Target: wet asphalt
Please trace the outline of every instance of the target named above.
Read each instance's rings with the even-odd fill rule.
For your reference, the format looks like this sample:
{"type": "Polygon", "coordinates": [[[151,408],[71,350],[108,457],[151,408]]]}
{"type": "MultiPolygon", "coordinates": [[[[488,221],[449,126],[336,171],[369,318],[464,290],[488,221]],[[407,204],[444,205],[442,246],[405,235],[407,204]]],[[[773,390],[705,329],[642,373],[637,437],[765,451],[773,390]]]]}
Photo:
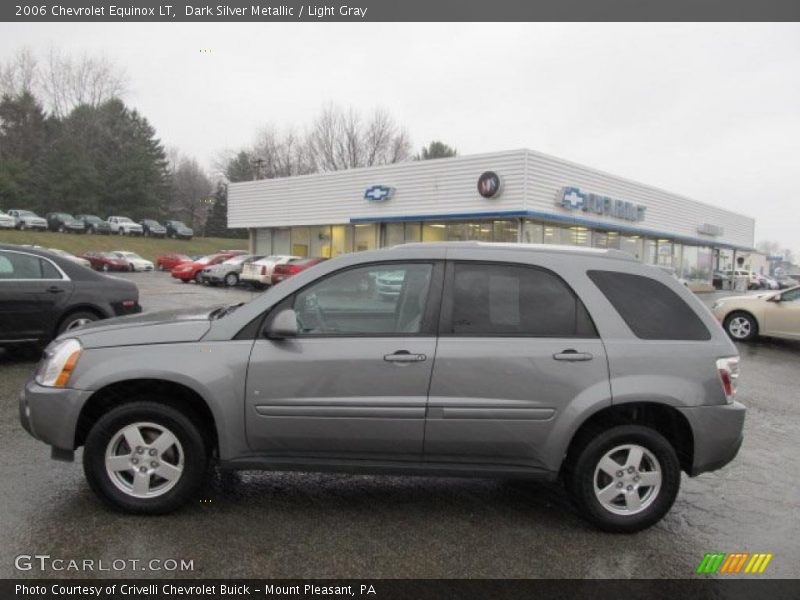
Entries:
{"type": "MultiPolygon", "coordinates": [[[[800,343],[765,340],[738,346],[742,356],[739,399],[748,406],[744,444],[736,460],[721,470],[692,479],[684,475],[680,494],[671,512],[656,527],[630,536],[599,533],[580,519],[559,485],[474,479],[245,472],[214,475],[197,501],[179,512],[164,517],[132,517],[110,511],[95,498],[84,481],[78,453],[74,464],[51,461],[48,447],[30,437],[18,423],[17,394],[36,366],[33,358],[0,353],[0,577],[101,577],[426,578],[630,578],[690,578],[706,552],[767,552],[775,554],[763,577],[798,577],[800,567],[800,343]],[[94,571],[17,570],[14,557],[37,554],[70,560],[94,560],[94,571]],[[122,570],[97,571],[119,560],[193,560],[193,571],[142,570],[141,564],[127,563],[122,570]]],[[[181,284],[160,273],[124,275],[139,283],[144,310],[246,301],[253,292],[181,284]]]]}

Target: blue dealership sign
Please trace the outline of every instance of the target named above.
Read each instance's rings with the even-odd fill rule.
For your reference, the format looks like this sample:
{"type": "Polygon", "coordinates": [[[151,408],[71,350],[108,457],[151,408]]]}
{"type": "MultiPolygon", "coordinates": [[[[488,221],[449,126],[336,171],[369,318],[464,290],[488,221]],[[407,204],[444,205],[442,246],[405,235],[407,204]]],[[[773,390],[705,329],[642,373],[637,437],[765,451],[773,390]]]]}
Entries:
{"type": "Polygon", "coordinates": [[[632,221],[644,221],[646,207],[628,201],[616,199],[597,194],[582,192],[578,187],[563,187],[558,193],[556,203],[567,210],[574,211],[580,211],[632,221]]]}
{"type": "Polygon", "coordinates": [[[376,202],[380,202],[388,200],[394,194],[394,189],[395,188],[383,185],[372,185],[365,190],[364,197],[365,200],[376,202]]]}

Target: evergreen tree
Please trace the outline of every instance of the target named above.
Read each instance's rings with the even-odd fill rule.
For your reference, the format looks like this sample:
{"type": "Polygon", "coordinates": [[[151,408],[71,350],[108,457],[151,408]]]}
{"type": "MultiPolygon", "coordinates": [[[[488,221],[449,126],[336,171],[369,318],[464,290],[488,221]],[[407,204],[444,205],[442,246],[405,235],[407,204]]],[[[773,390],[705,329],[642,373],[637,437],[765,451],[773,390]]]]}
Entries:
{"type": "Polygon", "coordinates": [[[426,160],[430,159],[454,157],[457,156],[457,150],[440,141],[433,141],[427,146],[422,148],[421,153],[415,156],[415,160],[426,160]]]}

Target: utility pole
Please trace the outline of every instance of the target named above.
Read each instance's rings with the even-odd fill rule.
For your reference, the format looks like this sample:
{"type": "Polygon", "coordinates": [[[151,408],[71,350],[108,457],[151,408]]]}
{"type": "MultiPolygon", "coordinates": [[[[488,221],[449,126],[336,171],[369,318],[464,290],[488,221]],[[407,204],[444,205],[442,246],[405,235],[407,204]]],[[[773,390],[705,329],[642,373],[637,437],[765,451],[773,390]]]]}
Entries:
{"type": "Polygon", "coordinates": [[[264,168],[265,164],[265,160],[261,158],[254,158],[251,162],[253,169],[253,181],[262,179],[262,172],[264,168]]]}

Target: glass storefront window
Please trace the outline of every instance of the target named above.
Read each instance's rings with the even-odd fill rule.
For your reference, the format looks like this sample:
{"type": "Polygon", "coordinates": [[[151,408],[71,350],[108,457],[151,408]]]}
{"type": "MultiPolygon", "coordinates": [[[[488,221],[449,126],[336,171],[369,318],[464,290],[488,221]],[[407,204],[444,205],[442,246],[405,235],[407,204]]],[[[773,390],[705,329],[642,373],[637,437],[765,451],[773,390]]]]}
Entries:
{"type": "Polygon", "coordinates": [[[518,228],[517,221],[513,220],[498,220],[493,222],[493,241],[496,242],[516,243],[518,240],[518,228]]]}
{"type": "Polygon", "coordinates": [[[418,242],[422,241],[421,223],[415,222],[409,222],[405,224],[405,242],[418,242]]]}
{"type": "Polygon", "coordinates": [[[355,224],[354,249],[355,252],[373,250],[377,247],[377,224],[355,224]]]}
{"type": "Polygon", "coordinates": [[[540,223],[536,223],[531,221],[526,220],[523,224],[523,228],[522,243],[543,243],[543,239],[544,225],[540,223]]]}
{"type": "Polygon", "coordinates": [[[657,243],[656,240],[650,239],[645,239],[643,246],[643,262],[646,264],[657,264],[657,255],[656,251],[657,247],[657,243]]]}
{"type": "Polygon", "coordinates": [[[429,242],[446,241],[446,224],[442,223],[423,223],[422,230],[422,241],[429,242]]]}
{"type": "Polygon", "coordinates": [[[331,241],[331,226],[318,226],[310,228],[310,256],[317,257],[331,258],[332,254],[331,241]]]}
{"type": "Polygon", "coordinates": [[[310,247],[310,232],[308,227],[293,227],[291,230],[291,254],[296,256],[305,257],[309,256],[310,247]]]}
{"type": "Polygon", "coordinates": [[[570,244],[580,246],[591,246],[591,236],[592,232],[586,227],[578,226],[570,227],[571,237],[570,244]]]}
{"type": "Polygon", "coordinates": [[[335,225],[331,227],[331,255],[332,257],[351,252],[353,244],[353,227],[348,225],[335,225]]]}
{"type": "Polygon", "coordinates": [[[643,250],[644,244],[642,239],[638,236],[618,236],[618,249],[628,253],[635,257],[636,259],[641,261],[643,256],[643,250]]]}
{"type": "Polygon", "coordinates": [[[384,247],[391,247],[405,243],[405,223],[386,223],[384,231],[384,247]]]}
{"type": "Polygon", "coordinates": [[[687,246],[687,245],[683,247],[682,260],[682,277],[691,283],[711,283],[712,267],[712,263],[713,255],[710,247],[687,246]]]}

